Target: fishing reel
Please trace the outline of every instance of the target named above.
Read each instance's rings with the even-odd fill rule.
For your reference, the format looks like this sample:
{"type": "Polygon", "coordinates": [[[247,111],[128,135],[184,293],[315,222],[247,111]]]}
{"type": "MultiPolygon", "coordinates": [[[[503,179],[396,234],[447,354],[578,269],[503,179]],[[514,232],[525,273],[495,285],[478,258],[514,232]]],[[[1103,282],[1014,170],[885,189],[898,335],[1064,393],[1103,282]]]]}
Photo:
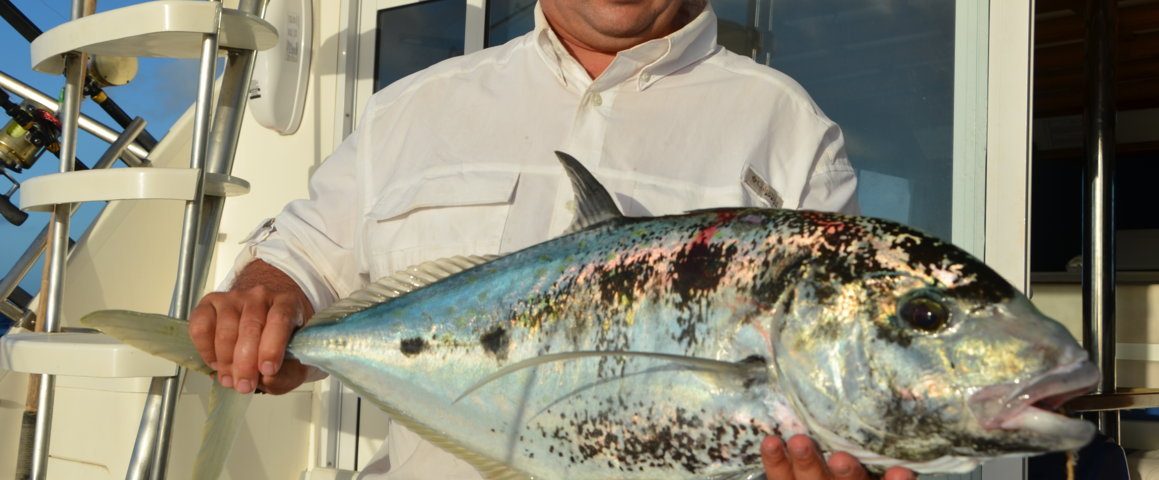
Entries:
{"type": "Polygon", "coordinates": [[[0,131],[0,174],[12,184],[0,197],[0,214],[9,222],[15,225],[21,225],[27,218],[27,213],[20,210],[12,203],[11,197],[20,187],[19,182],[8,174],[7,170],[18,173],[34,165],[45,150],[59,152],[60,121],[52,113],[26,101],[19,104],[12,102],[6,92],[0,89],[0,105],[8,115],[10,119],[0,131]]]}

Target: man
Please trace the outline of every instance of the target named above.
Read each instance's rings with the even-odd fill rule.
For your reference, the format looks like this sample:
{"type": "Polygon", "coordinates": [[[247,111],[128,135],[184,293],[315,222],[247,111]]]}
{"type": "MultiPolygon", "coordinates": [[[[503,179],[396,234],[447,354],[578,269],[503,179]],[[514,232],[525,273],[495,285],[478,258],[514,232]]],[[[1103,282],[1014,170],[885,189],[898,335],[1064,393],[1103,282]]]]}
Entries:
{"type": "MultiPolygon", "coordinates": [[[[447,61],[392,84],[375,95],[357,129],[317,171],[311,181],[311,200],[292,202],[281,215],[258,231],[238,263],[231,290],[206,296],[190,316],[190,332],[204,360],[219,372],[219,382],[242,392],[284,393],[305,381],[312,372],[282,353],[291,333],[318,309],[389,273],[423,261],[455,255],[507,253],[559,235],[571,220],[571,189],[551,151],[567,151],[592,169],[629,215],[655,215],[716,206],[754,205],[855,212],[855,179],[844,153],[840,129],[823,115],[798,85],[779,73],[716,46],[716,19],[710,8],[693,0],[541,0],[536,9],[536,30],[505,45],[447,61]]],[[[387,478],[478,478],[471,467],[393,424],[383,450],[362,473],[387,478]]],[[[808,438],[791,439],[786,456],[777,439],[762,446],[770,475],[803,478],[830,473],[808,438]]],[[[866,476],[853,457],[834,455],[833,473],[866,476]]]]}

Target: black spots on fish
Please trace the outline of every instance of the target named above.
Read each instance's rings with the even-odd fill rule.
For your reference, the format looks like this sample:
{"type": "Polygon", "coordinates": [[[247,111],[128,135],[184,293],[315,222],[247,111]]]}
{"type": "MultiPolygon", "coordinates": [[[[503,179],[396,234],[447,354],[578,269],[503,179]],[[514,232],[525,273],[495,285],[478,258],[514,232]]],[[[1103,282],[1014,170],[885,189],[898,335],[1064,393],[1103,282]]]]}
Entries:
{"type": "Polygon", "coordinates": [[[703,319],[707,318],[708,299],[698,299],[693,302],[684,302],[683,307],[683,313],[674,318],[678,327],[672,336],[673,340],[689,349],[691,349],[698,345],[701,337],[701,331],[705,326],[703,319]]]}
{"type": "Polygon", "coordinates": [[[861,439],[863,446],[891,457],[913,461],[926,461],[954,453],[951,449],[955,442],[949,439],[957,434],[947,425],[953,425],[942,416],[943,409],[928,406],[923,402],[904,398],[900,393],[895,392],[882,406],[881,419],[883,423],[880,431],[890,433],[885,436],[871,435],[861,439]]]}
{"type": "Polygon", "coordinates": [[[886,403],[883,414],[883,418],[889,426],[885,431],[896,432],[913,436],[935,436],[945,428],[945,424],[938,411],[926,408],[925,404],[919,401],[905,399],[899,392],[894,392],[891,398],[886,403]]]}
{"type": "Polygon", "coordinates": [[[655,469],[661,472],[672,469],[689,472],[701,472],[713,465],[759,465],[759,442],[767,435],[780,433],[766,431],[753,420],[739,424],[731,413],[712,414],[705,409],[657,409],[651,402],[639,401],[627,402],[622,397],[588,401],[597,408],[559,414],[562,421],[549,427],[538,425],[540,441],[550,442],[546,453],[575,464],[583,463],[604,466],[623,472],[640,472],[655,469]]]}
{"type": "Polygon", "coordinates": [[[980,303],[1002,303],[1014,297],[1016,290],[993,270],[984,265],[980,265],[978,269],[974,271],[974,281],[946,290],[946,294],[953,297],[973,300],[980,303]]]}
{"type": "Polygon", "coordinates": [[[670,267],[672,276],[673,292],[679,295],[686,300],[705,296],[716,289],[727,271],[730,263],[737,252],[737,245],[729,244],[714,243],[708,240],[700,241],[694,240],[681,252],[674,257],[670,267]]]}
{"type": "Polygon", "coordinates": [[[516,325],[529,330],[538,330],[546,323],[550,323],[558,318],[559,305],[562,299],[555,292],[543,294],[536,294],[520,302],[513,311],[515,312],[514,318],[516,325]]]}
{"type": "Polygon", "coordinates": [[[778,305],[787,312],[795,299],[795,289],[804,276],[808,268],[808,257],[804,255],[795,255],[787,257],[767,257],[762,261],[761,268],[762,272],[754,286],[753,291],[754,297],[759,301],[767,305],[778,305]]]}
{"type": "Polygon", "coordinates": [[[670,256],[667,263],[667,270],[663,273],[670,279],[672,300],[680,311],[675,320],[679,329],[671,335],[673,340],[689,348],[698,345],[705,327],[704,322],[714,294],[720,289],[722,282],[740,251],[735,242],[723,242],[716,238],[723,227],[735,218],[735,213],[728,211],[705,211],[705,215],[711,215],[711,223],[698,226],[685,241],[683,247],[670,256]]]}
{"type": "MultiPolygon", "coordinates": [[[[980,456],[998,456],[1007,455],[1011,452],[1024,452],[1039,453],[1049,451],[1049,448],[1035,442],[1030,438],[1019,438],[1013,435],[992,438],[969,435],[956,435],[950,434],[947,443],[951,445],[964,445],[969,446],[969,453],[975,453],[980,456]]],[[[962,448],[958,447],[951,452],[956,453],[961,452],[962,448]]],[[[947,451],[952,451],[947,447],[947,451]]]]}
{"type": "Polygon", "coordinates": [[[508,332],[502,326],[497,326],[480,337],[480,342],[485,351],[493,355],[500,360],[506,360],[510,340],[508,332]]]}
{"type": "Polygon", "coordinates": [[[404,339],[400,341],[400,350],[403,355],[410,357],[420,354],[426,349],[428,345],[426,341],[420,337],[414,337],[412,338],[404,339]]]}
{"type": "Polygon", "coordinates": [[[643,286],[650,282],[655,273],[655,267],[648,261],[643,259],[609,266],[599,266],[597,270],[599,281],[598,287],[601,301],[608,305],[615,306],[634,303],[637,292],[643,290],[643,286]]]}
{"type": "Polygon", "coordinates": [[[892,238],[894,247],[906,252],[909,264],[929,271],[938,270],[956,270],[965,281],[946,290],[946,294],[954,297],[982,303],[1000,303],[1013,297],[1016,293],[1013,287],[998,274],[982,262],[963,250],[904,225],[880,222],[880,227],[885,238],[892,238]]]}

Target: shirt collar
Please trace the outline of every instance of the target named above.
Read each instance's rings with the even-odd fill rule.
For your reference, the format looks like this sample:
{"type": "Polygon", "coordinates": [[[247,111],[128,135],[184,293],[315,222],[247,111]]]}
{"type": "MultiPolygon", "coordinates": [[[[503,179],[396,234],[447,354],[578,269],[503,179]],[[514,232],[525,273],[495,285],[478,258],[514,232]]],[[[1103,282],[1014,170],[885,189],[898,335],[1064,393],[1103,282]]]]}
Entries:
{"type": "Polygon", "coordinates": [[[557,79],[564,85],[572,84],[582,89],[603,90],[634,78],[637,90],[642,90],[666,76],[680,70],[713,53],[717,48],[717,19],[711,5],[706,3],[702,12],[684,27],[667,36],[649,41],[620,52],[604,72],[593,82],[582,67],[566,50],[548,24],[537,1],[534,9],[535,25],[532,35],[540,55],[557,79]]]}

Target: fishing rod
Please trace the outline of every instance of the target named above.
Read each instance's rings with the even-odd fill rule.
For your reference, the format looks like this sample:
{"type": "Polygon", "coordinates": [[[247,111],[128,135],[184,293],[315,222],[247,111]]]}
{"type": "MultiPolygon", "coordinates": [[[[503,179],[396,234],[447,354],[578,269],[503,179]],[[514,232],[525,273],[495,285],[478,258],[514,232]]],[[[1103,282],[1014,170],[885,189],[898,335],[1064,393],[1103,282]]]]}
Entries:
{"type": "MultiPolygon", "coordinates": [[[[123,84],[111,79],[109,75],[102,75],[98,64],[96,68],[92,68],[86,79],[83,93],[93,99],[122,129],[128,126],[132,119],[123,109],[104,92],[103,87],[123,84]]],[[[30,43],[44,32],[9,0],[0,0],[0,15],[22,36],[30,43]]],[[[146,131],[142,131],[137,141],[146,150],[153,150],[157,143],[156,138],[146,131]]]]}

